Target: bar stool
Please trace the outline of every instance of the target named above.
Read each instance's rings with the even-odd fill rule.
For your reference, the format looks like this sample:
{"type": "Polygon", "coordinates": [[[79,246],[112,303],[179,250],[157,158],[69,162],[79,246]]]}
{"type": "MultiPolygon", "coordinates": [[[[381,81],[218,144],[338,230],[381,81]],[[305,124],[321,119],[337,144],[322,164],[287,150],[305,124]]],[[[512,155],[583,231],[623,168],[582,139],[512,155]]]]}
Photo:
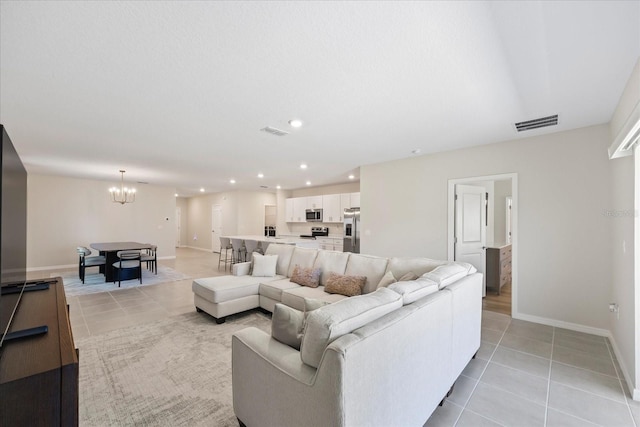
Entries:
{"type": "Polygon", "coordinates": [[[230,239],[233,250],[232,251],[232,264],[242,262],[244,260],[246,253],[244,246],[244,239],[230,239]]]}
{"type": "Polygon", "coordinates": [[[252,255],[254,252],[263,254],[262,253],[262,249],[258,247],[258,243],[260,243],[256,240],[246,240],[244,241],[245,247],[245,261],[251,261],[252,259],[252,255]]]}
{"type": "Polygon", "coordinates": [[[220,237],[220,255],[219,257],[218,270],[221,262],[224,263],[225,272],[226,271],[227,265],[232,263],[233,256],[233,248],[231,244],[230,239],[225,237],[220,237]],[[232,251],[232,255],[231,257],[227,254],[230,249],[232,251]],[[223,249],[224,251],[224,259],[223,256],[223,249]]]}

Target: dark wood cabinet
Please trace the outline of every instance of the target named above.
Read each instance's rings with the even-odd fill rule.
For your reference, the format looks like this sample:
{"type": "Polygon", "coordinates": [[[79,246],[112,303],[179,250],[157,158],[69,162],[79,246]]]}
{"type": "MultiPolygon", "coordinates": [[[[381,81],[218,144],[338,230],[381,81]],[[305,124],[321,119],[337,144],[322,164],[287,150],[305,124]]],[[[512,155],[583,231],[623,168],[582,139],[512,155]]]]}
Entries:
{"type": "Polygon", "coordinates": [[[506,245],[499,247],[491,247],[486,249],[486,286],[488,291],[490,289],[496,291],[499,296],[500,294],[500,289],[506,284],[511,282],[511,263],[512,245],[506,245]]]}
{"type": "MultiPolygon", "coordinates": [[[[47,290],[24,293],[12,324],[11,331],[20,330],[44,325],[48,326],[48,332],[41,335],[4,343],[0,357],[0,426],[78,426],[78,354],[74,344],[62,279],[58,278],[47,290]]],[[[8,306],[12,307],[18,295],[3,295],[2,300],[2,313],[4,316],[8,306]]]]}

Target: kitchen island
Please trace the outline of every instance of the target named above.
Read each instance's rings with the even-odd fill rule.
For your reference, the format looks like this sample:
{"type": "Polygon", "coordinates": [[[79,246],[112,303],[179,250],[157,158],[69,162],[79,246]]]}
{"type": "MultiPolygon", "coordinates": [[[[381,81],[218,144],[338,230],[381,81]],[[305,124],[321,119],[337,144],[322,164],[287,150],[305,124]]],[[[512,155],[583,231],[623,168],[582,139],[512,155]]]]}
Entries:
{"type": "Polygon", "coordinates": [[[319,248],[319,243],[316,239],[310,238],[301,238],[297,236],[286,236],[270,237],[258,235],[239,235],[235,236],[221,236],[231,239],[252,240],[260,242],[265,242],[271,244],[283,244],[294,245],[298,247],[317,249],[319,248]]]}

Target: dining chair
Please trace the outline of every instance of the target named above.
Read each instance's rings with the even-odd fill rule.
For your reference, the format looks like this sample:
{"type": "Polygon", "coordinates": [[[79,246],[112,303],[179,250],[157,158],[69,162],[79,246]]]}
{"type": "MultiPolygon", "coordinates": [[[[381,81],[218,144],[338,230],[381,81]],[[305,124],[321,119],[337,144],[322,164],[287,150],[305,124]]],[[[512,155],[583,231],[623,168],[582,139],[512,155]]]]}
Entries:
{"type": "Polygon", "coordinates": [[[141,254],[141,262],[146,263],[147,269],[153,271],[157,276],[157,246],[150,246],[152,247],[144,250],[145,252],[141,254]]]}
{"type": "Polygon", "coordinates": [[[139,250],[131,250],[127,251],[118,251],[117,254],[119,260],[112,264],[117,277],[119,288],[122,279],[127,280],[139,278],[140,284],[142,284],[141,253],[139,250]],[[135,274],[131,273],[135,272],[135,274]]]}
{"type": "Polygon", "coordinates": [[[83,284],[85,283],[85,269],[89,267],[98,267],[106,265],[106,260],[105,256],[87,256],[91,254],[91,250],[86,247],[77,247],[77,251],[79,255],[79,276],[83,284]]]}
{"type": "Polygon", "coordinates": [[[231,244],[230,239],[225,237],[220,237],[220,254],[219,258],[218,269],[220,268],[220,264],[223,263],[226,272],[227,265],[232,263],[233,256],[233,248],[231,244]],[[232,252],[231,258],[228,253],[230,249],[232,252]],[[224,259],[223,256],[223,249],[224,251],[224,259]]]}

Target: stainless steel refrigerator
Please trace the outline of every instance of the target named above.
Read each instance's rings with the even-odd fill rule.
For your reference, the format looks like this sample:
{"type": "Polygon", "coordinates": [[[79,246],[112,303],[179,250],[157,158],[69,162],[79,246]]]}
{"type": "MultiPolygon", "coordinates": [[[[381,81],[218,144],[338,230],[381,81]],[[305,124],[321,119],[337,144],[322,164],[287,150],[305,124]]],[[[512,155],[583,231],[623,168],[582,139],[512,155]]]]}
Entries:
{"type": "Polygon", "coordinates": [[[360,208],[350,208],[344,210],[344,224],[343,251],[345,252],[360,253],[360,208]]]}

